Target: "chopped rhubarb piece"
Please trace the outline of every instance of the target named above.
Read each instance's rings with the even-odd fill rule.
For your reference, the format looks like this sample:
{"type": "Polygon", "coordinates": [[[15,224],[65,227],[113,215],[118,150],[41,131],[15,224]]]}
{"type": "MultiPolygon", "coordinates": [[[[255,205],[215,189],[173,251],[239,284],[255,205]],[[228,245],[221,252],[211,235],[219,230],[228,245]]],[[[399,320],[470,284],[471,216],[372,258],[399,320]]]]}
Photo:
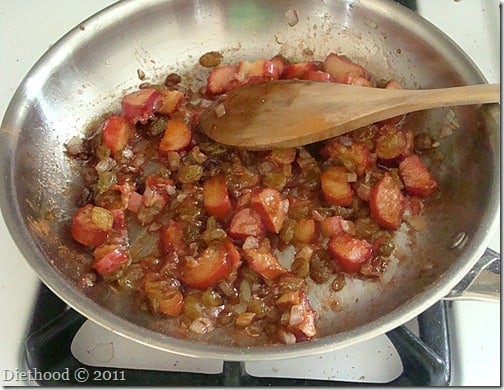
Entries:
{"type": "Polygon", "coordinates": [[[178,221],[170,220],[167,226],[163,230],[161,236],[161,242],[163,251],[167,254],[170,254],[174,252],[181,256],[185,255],[189,253],[189,248],[182,234],[184,230],[184,222],[178,221]]]}
{"type": "Polygon", "coordinates": [[[288,331],[294,334],[296,338],[296,341],[304,341],[313,337],[317,334],[317,330],[315,324],[316,312],[312,308],[305,292],[301,290],[300,294],[301,303],[291,306],[288,327],[288,331]]]}
{"type": "Polygon", "coordinates": [[[143,195],[143,203],[147,206],[151,206],[162,198],[163,202],[163,205],[168,202],[171,196],[175,190],[174,181],[170,179],[163,176],[153,174],[148,176],[145,181],[145,189],[143,195]]]}
{"type": "Polygon", "coordinates": [[[279,262],[277,258],[272,254],[269,246],[261,242],[257,248],[244,248],[243,250],[244,256],[251,269],[253,270],[264,278],[269,280],[273,280],[283,274],[288,272],[279,262]]]}
{"type": "Polygon", "coordinates": [[[371,188],[369,198],[370,211],[373,218],[383,227],[395,230],[399,228],[406,205],[406,201],[397,182],[389,173],[385,173],[383,177],[375,184],[371,188]]]}
{"type": "Polygon", "coordinates": [[[354,72],[348,72],[342,77],[340,82],[345,84],[363,87],[372,87],[374,86],[372,82],[368,79],[359,75],[354,72]]]}
{"type": "Polygon", "coordinates": [[[204,290],[215,285],[229,275],[232,269],[231,263],[228,255],[225,249],[219,246],[210,246],[203,251],[200,255],[195,258],[191,257],[186,257],[186,261],[181,268],[180,277],[181,281],[186,285],[193,288],[204,290]]]}
{"type": "Polygon", "coordinates": [[[89,204],[79,209],[78,209],[73,218],[71,232],[73,238],[80,243],[91,246],[98,246],[102,244],[106,241],[108,236],[111,231],[113,225],[114,219],[112,212],[106,209],[89,204]]]}
{"type": "Polygon", "coordinates": [[[159,150],[164,153],[175,151],[180,151],[186,149],[190,144],[192,137],[192,132],[189,126],[182,120],[172,119],[167,122],[165,131],[159,145],[159,150]]]}
{"type": "Polygon", "coordinates": [[[327,169],[323,171],[320,177],[322,193],[327,202],[334,205],[343,206],[348,206],[352,203],[353,197],[353,192],[348,180],[348,172],[344,167],[336,166],[327,169]]]}
{"type": "Polygon", "coordinates": [[[397,90],[399,89],[403,89],[402,85],[394,79],[390,79],[386,84],[384,88],[387,89],[393,89],[397,90]]]}
{"type": "Polygon", "coordinates": [[[372,244],[365,240],[356,238],[349,234],[344,232],[342,232],[331,238],[328,243],[328,248],[334,259],[338,262],[345,272],[350,273],[355,273],[359,271],[363,263],[371,259],[374,254],[374,249],[372,244]]]}
{"type": "Polygon", "coordinates": [[[134,124],[138,122],[145,124],[149,119],[153,118],[158,104],[159,90],[152,88],[145,88],[124,96],[121,102],[123,117],[129,122],[134,124]]]}
{"type": "Polygon", "coordinates": [[[137,192],[135,191],[130,194],[127,205],[127,209],[135,213],[137,213],[140,206],[142,205],[143,201],[143,196],[137,192]]]}
{"type": "Polygon", "coordinates": [[[129,124],[122,116],[116,115],[112,115],[107,118],[103,124],[102,129],[102,143],[106,146],[114,153],[124,150],[127,144],[132,131],[129,124]]]}
{"type": "Polygon", "coordinates": [[[437,189],[438,185],[427,168],[418,155],[413,154],[403,159],[399,166],[399,174],[404,183],[406,191],[409,195],[425,198],[431,195],[437,189]]]}
{"type": "Polygon", "coordinates": [[[314,219],[302,219],[297,221],[295,226],[294,237],[297,242],[304,243],[309,243],[313,242],[316,238],[317,234],[317,228],[314,219]]]}
{"type": "Polygon", "coordinates": [[[289,164],[295,161],[296,155],[296,148],[278,148],[272,150],[266,157],[267,160],[272,162],[280,166],[285,164],[289,164]]]}
{"type": "Polygon", "coordinates": [[[301,75],[299,78],[303,80],[307,80],[319,82],[333,82],[335,81],[334,77],[330,73],[320,70],[311,70],[301,75]]]}
{"type": "Polygon", "coordinates": [[[281,79],[288,79],[301,78],[305,74],[309,72],[318,70],[317,64],[313,62],[301,62],[297,63],[290,64],[285,66],[280,76],[281,79]]]}
{"type": "Polygon", "coordinates": [[[332,237],[339,233],[343,232],[343,224],[344,220],[342,217],[338,216],[333,216],[331,217],[325,218],[320,224],[320,229],[322,234],[327,237],[332,237]]]}
{"type": "Polygon", "coordinates": [[[385,125],[379,129],[377,134],[375,151],[378,159],[387,165],[393,165],[397,164],[398,160],[403,154],[407,146],[407,141],[405,133],[401,130],[391,125],[385,125]]]}
{"type": "Polygon", "coordinates": [[[336,82],[344,83],[345,81],[348,83],[350,75],[353,77],[360,77],[369,80],[369,75],[365,69],[361,66],[351,61],[345,57],[335,53],[331,53],[325,58],[323,65],[323,70],[331,74],[334,78],[336,82]]]}
{"type": "Polygon", "coordinates": [[[343,164],[348,171],[357,173],[358,176],[362,176],[365,172],[369,163],[369,149],[364,143],[358,142],[353,142],[349,145],[345,145],[341,143],[339,138],[334,138],[328,141],[327,141],[323,148],[320,152],[323,157],[327,159],[336,159],[343,164]]]}
{"type": "Polygon", "coordinates": [[[286,199],[282,199],[282,196],[279,191],[269,188],[264,188],[253,194],[251,198],[251,203],[254,210],[259,213],[262,220],[267,231],[279,233],[281,229],[288,212],[289,206],[289,201],[286,199]]]}
{"type": "Polygon", "coordinates": [[[125,229],[126,227],[126,223],[124,211],[119,209],[114,209],[113,211],[112,209],[113,220],[112,229],[125,229]]]}
{"type": "Polygon", "coordinates": [[[209,214],[222,221],[228,216],[232,207],[227,188],[225,176],[219,175],[218,176],[214,176],[204,183],[203,188],[203,201],[205,209],[209,214]]]}
{"type": "Polygon", "coordinates": [[[240,61],[238,66],[237,79],[243,84],[259,83],[271,80],[278,79],[280,74],[277,66],[274,61],[264,60],[258,60],[253,62],[244,61],[240,61]]]}
{"type": "Polygon", "coordinates": [[[233,243],[229,238],[227,238],[222,242],[222,246],[225,251],[232,268],[232,270],[235,270],[242,264],[241,259],[241,254],[233,243]]]}
{"type": "Polygon", "coordinates": [[[96,248],[93,255],[95,259],[92,264],[92,268],[96,270],[100,275],[105,276],[109,275],[115,272],[124,264],[128,263],[129,259],[128,254],[124,250],[119,248],[115,245],[106,245],[96,248]]]}
{"type": "Polygon", "coordinates": [[[144,291],[155,313],[161,313],[165,315],[175,317],[182,313],[184,305],[184,300],[183,295],[179,288],[175,286],[170,282],[165,280],[153,281],[147,280],[144,285],[144,291]]]}
{"type": "Polygon", "coordinates": [[[229,228],[229,234],[232,238],[243,240],[250,236],[259,237],[264,236],[264,227],[260,215],[255,211],[249,208],[243,208],[234,215],[230,223],[229,228]]]}
{"type": "Polygon", "coordinates": [[[210,95],[216,95],[221,94],[227,92],[240,85],[240,83],[237,77],[238,71],[238,67],[233,65],[224,65],[216,67],[212,70],[207,79],[206,93],[210,95]]]}
{"type": "Polygon", "coordinates": [[[156,111],[164,115],[167,115],[173,112],[181,103],[185,95],[181,92],[176,90],[159,90],[158,106],[156,111]]]}
{"type": "Polygon", "coordinates": [[[252,194],[251,192],[246,192],[242,194],[236,199],[236,204],[235,206],[237,210],[239,210],[246,207],[250,207],[251,202],[252,194]]]}

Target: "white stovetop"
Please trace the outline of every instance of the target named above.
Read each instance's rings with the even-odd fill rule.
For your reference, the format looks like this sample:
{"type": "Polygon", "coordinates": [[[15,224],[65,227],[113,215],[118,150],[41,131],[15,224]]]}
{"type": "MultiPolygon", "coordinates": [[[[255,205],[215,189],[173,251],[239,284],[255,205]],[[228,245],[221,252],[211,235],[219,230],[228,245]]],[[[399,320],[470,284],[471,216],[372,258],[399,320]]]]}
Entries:
{"type": "MultiPolygon", "coordinates": [[[[58,0],[46,1],[24,0],[0,0],[0,118],[2,118],[12,95],[22,79],[40,56],[65,33],[96,12],[115,2],[111,0],[58,0]]],[[[419,12],[446,33],[465,50],[485,75],[489,82],[500,82],[500,21],[499,0],[417,0],[419,12]]],[[[0,332],[2,340],[0,348],[0,382],[2,386],[23,384],[7,380],[5,373],[9,371],[22,370],[22,345],[38,282],[36,275],[26,263],[10,237],[2,217],[0,215],[0,247],[2,252],[0,262],[0,305],[2,312],[0,319],[0,332]]],[[[457,345],[458,350],[454,357],[454,385],[500,385],[500,305],[493,303],[469,302],[455,302],[454,307],[460,341],[457,345]]],[[[500,252],[500,224],[493,234],[489,247],[500,252]]]]}

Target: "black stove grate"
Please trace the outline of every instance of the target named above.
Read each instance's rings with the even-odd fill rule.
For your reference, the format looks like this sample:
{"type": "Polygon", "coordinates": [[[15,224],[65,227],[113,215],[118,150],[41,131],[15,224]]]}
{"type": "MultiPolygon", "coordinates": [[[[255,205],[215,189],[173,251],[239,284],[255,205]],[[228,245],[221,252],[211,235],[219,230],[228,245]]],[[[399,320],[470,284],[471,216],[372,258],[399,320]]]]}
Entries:
{"type": "MultiPolygon", "coordinates": [[[[81,363],[73,357],[70,348],[73,338],[86,319],[68,306],[41,284],[25,347],[26,369],[40,374],[36,381],[39,385],[52,386],[82,385],[87,386],[125,385],[160,386],[332,386],[354,386],[377,385],[373,383],[359,383],[323,380],[276,378],[260,378],[251,376],[245,372],[241,362],[224,362],[223,374],[208,374],[177,372],[166,372],[154,370],[121,369],[120,381],[112,380],[105,375],[95,375],[87,381],[79,382],[75,379],[75,371],[85,369],[92,373],[111,372],[110,368],[90,367],[81,363]],[[48,380],[43,378],[45,373],[68,372],[68,376],[57,380],[57,375],[50,375],[48,380]]],[[[389,386],[445,386],[449,384],[451,371],[449,338],[447,322],[446,303],[442,300],[418,316],[419,336],[415,335],[406,326],[401,326],[387,333],[401,359],[404,369],[402,374],[395,380],[384,385],[389,386]]]]}

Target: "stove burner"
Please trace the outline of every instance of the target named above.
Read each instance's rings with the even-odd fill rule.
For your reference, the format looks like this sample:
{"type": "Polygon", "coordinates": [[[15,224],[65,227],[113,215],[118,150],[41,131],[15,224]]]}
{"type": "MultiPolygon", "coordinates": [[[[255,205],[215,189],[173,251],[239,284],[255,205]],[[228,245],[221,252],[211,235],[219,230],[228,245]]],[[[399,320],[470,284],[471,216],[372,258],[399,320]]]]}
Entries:
{"type": "MultiPolygon", "coordinates": [[[[362,385],[362,383],[306,379],[257,377],[249,375],[244,368],[244,362],[224,362],[222,373],[216,374],[160,371],[154,370],[124,369],[116,370],[117,378],[110,378],[110,368],[91,367],[80,363],[71,353],[72,340],[86,319],[68,306],[41,284],[25,347],[26,369],[32,372],[44,373],[69,372],[68,376],[62,375],[63,381],[58,381],[58,375],[52,375],[46,380],[42,374],[35,379],[39,385],[113,385],[192,386],[196,385],[213,386],[309,386],[362,385]],[[80,383],[73,374],[79,370],[84,370],[97,374],[80,383]]],[[[400,326],[386,334],[394,345],[402,361],[403,372],[397,379],[383,385],[390,386],[448,386],[451,376],[450,351],[446,307],[446,301],[440,301],[417,317],[419,333],[418,337],[405,326],[400,326]]]]}

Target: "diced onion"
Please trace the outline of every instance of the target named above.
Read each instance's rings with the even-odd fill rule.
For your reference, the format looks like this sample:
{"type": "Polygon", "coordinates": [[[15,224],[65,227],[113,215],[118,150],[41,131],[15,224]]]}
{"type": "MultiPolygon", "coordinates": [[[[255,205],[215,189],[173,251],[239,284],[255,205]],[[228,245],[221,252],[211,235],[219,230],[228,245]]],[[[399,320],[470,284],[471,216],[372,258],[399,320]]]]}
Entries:
{"type": "Polygon", "coordinates": [[[204,99],[200,99],[200,103],[201,107],[206,108],[210,107],[213,102],[212,100],[204,99]]]}
{"type": "Polygon", "coordinates": [[[354,172],[350,172],[348,173],[347,174],[347,182],[356,182],[357,180],[357,174],[354,172]]]}
{"type": "Polygon", "coordinates": [[[289,325],[294,326],[299,324],[303,322],[304,318],[302,305],[300,304],[298,305],[293,305],[291,308],[290,312],[289,325]]]}
{"type": "Polygon", "coordinates": [[[370,192],[370,186],[363,183],[360,183],[357,188],[357,195],[363,200],[367,201],[369,200],[370,192]]]}
{"type": "Polygon", "coordinates": [[[134,155],[133,151],[128,147],[126,147],[122,152],[123,157],[124,157],[128,159],[132,158],[134,155]]]}
{"type": "Polygon", "coordinates": [[[183,193],[179,193],[181,194],[177,195],[176,199],[178,202],[182,202],[187,196],[187,194],[183,193]]]}
{"type": "Polygon", "coordinates": [[[222,104],[217,105],[215,109],[216,116],[219,118],[225,115],[226,114],[226,110],[224,104],[220,103],[222,104]]]}
{"type": "Polygon", "coordinates": [[[251,297],[251,288],[249,282],[245,280],[243,280],[240,284],[240,300],[241,300],[248,303],[250,301],[251,297]]]}
{"type": "Polygon", "coordinates": [[[117,164],[114,159],[113,159],[109,157],[100,161],[96,164],[95,169],[99,172],[103,172],[111,170],[111,169],[117,165],[117,164]]]}
{"type": "Polygon", "coordinates": [[[76,136],[73,136],[68,142],[65,146],[66,146],[67,152],[71,155],[77,155],[83,152],[84,152],[83,141],[82,139],[76,136]]]}
{"type": "Polygon", "coordinates": [[[245,240],[242,246],[242,249],[257,249],[259,245],[259,242],[257,238],[252,236],[248,236],[245,240]]]}
{"type": "Polygon", "coordinates": [[[178,152],[174,151],[167,153],[168,167],[171,169],[175,169],[179,168],[180,164],[180,156],[178,152]]]}
{"type": "Polygon", "coordinates": [[[442,127],[439,132],[439,136],[440,138],[444,138],[449,137],[452,133],[453,135],[453,129],[448,127],[442,127]]]}
{"type": "Polygon", "coordinates": [[[238,315],[235,321],[235,324],[239,326],[243,327],[247,326],[251,324],[256,315],[255,313],[251,312],[243,312],[238,315]]]}
{"type": "Polygon", "coordinates": [[[233,312],[237,314],[244,313],[247,309],[248,305],[248,302],[242,301],[238,304],[233,306],[233,312]]]}
{"type": "Polygon", "coordinates": [[[304,246],[297,254],[296,257],[299,257],[310,260],[312,256],[314,251],[312,247],[308,246],[304,246]]]}
{"type": "Polygon", "coordinates": [[[455,113],[452,109],[449,109],[443,121],[443,123],[439,131],[439,136],[440,138],[444,138],[450,136],[453,132],[455,130],[459,128],[460,126],[457,117],[455,113]]]}
{"type": "Polygon", "coordinates": [[[190,324],[189,329],[195,333],[200,334],[204,334],[209,332],[213,330],[214,329],[214,325],[212,321],[209,318],[205,317],[200,317],[196,319],[190,324]]]}
{"type": "Polygon", "coordinates": [[[299,21],[298,14],[296,10],[294,9],[289,9],[284,14],[287,19],[287,22],[290,27],[292,27],[296,25],[299,21]]]}
{"type": "Polygon", "coordinates": [[[313,219],[317,222],[322,222],[325,218],[325,217],[321,215],[319,211],[313,209],[311,215],[313,219]]]}
{"type": "Polygon", "coordinates": [[[176,192],[176,187],[173,185],[166,185],[166,190],[169,195],[174,195],[176,192]]]}
{"type": "Polygon", "coordinates": [[[190,255],[186,256],[185,255],[186,265],[187,267],[192,268],[198,266],[199,264],[196,259],[192,256],[188,256],[190,255]]]}
{"type": "Polygon", "coordinates": [[[80,280],[80,286],[84,288],[92,287],[93,286],[95,281],[96,281],[96,274],[92,273],[85,273],[80,280]]]}
{"type": "Polygon", "coordinates": [[[387,265],[387,267],[385,271],[382,275],[382,281],[385,283],[389,283],[392,279],[396,272],[398,267],[398,261],[395,259],[391,259],[387,265]]]}
{"type": "Polygon", "coordinates": [[[223,281],[219,283],[219,287],[222,291],[227,297],[232,297],[236,296],[236,291],[232,285],[230,285],[227,281],[223,281]]]}
{"type": "Polygon", "coordinates": [[[350,137],[346,136],[341,136],[339,140],[340,144],[344,146],[351,146],[353,143],[352,139],[350,137]]]}
{"type": "Polygon", "coordinates": [[[295,344],[296,342],[296,338],[294,334],[281,329],[278,333],[280,340],[286,344],[295,344]]]}
{"type": "Polygon", "coordinates": [[[164,226],[158,223],[154,222],[149,225],[148,230],[150,232],[156,231],[162,228],[164,226]]]}
{"type": "Polygon", "coordinates": [[[346,220],[342,220],[341,222],[341,226],[344,232],[353,235],[355,234],[355,226],[353,222],[351,221],[346,220]]]}
{"type": "Polygon", "coordinates": [[[427,224],[425,218],[421,215],[411,215],[406,218],[406,220],[411,227],[418,231],[424,230],[427,226],[427,224]]]}

